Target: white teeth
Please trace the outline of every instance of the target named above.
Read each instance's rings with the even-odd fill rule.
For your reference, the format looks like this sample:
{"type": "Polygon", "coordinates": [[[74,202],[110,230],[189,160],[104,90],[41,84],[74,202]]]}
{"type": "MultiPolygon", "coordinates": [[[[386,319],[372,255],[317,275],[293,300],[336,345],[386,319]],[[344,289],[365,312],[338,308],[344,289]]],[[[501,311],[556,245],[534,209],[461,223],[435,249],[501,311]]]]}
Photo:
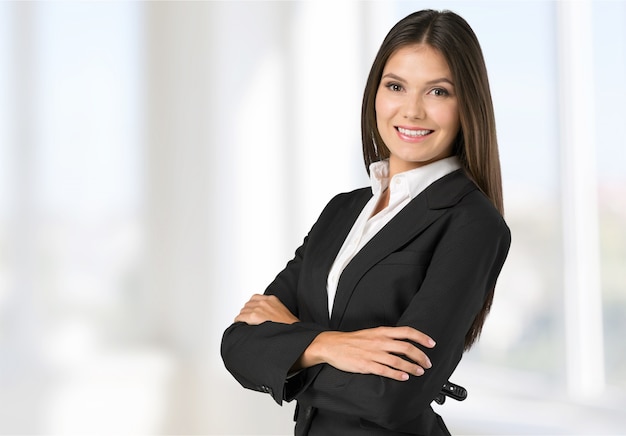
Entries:
{"type": "Polygon", "coordinates": [[[408,136],[415,137],[424,136],[432,132],[431,130],[411,130],[399,127],[398,126],[398,131],[402,134],[408,136]]]}

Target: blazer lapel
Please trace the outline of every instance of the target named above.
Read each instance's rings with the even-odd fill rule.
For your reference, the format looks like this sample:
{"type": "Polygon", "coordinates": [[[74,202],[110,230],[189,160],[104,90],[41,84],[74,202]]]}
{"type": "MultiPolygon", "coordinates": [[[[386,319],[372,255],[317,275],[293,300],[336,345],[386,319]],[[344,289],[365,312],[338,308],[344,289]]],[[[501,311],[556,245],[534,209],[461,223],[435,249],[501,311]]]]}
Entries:
{"type": "Polygon", "coordinates": [[[363,189],[354,196],[349,197],[351,201],[346,201],[333,215],[331,222],[323,225],[324,231],[320,233],[319,238],[316,242],[314,252],[309,253],[309,258],[315,260],[311,265],[311,273],[308,278],[310,284],[309,288],[314,292],[313,303],[310,307],[313,319],[325,321],[328,326],[330,321],[328,310],[327,277],[334,261],[342,245],[360,213],[372,196],[371,189],[363,189]]]}
{"type": "Polygon", "coordinates": [[[435,182],[414,199],[406,206],[366,244],[345,268],[340,278],[330,321],[331,328],[338,328],[350,299],[360,279],[371,267],[415,237],[445,213],[446,209],[457,203],[461,198],[476,187],[465,175],[462,170],[457,170],[435,182]]]}

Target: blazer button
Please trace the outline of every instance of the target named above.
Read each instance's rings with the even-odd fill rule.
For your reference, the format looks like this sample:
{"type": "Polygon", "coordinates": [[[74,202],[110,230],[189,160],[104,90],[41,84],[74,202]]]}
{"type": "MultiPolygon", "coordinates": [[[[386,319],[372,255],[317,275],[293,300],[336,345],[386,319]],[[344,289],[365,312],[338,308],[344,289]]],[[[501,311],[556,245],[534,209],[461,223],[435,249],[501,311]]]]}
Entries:
{"type": "Polygon", "coordinates": [[[271,387],[265,385],[261,385],[263,386],[260,386],[260,390],[265,393],[273,394],[273,391],[271,387]]]}

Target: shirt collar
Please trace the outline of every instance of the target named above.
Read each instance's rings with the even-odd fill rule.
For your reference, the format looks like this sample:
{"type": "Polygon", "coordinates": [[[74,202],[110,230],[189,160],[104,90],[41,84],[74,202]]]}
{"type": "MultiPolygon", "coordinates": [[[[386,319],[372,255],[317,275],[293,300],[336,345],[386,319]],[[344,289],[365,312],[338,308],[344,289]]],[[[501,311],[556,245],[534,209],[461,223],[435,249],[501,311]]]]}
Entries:
{"type": "Polygon", "coordinates": [[[391,186],[390,191],[391,196],[394,196],[395,191],[400,191],[407,195],[412,199],[418,195],[431,184],[442,177],[460,168],[461,164],[457,156],[452,156],[447,158],[441,159],[427,165],[397,174],[389,181],[389,159],[375,162],[370,165],[370,180],[372,191],[374,195],[381,193],[386,189],[391,186]]]}

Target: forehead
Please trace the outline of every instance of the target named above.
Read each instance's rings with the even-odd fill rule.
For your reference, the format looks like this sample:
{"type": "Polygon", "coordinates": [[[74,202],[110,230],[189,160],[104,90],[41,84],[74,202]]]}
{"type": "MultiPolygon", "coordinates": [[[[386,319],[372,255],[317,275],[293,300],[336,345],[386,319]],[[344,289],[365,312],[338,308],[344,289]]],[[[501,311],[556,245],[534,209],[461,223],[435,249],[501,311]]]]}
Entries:
{"type": "Polygon", "coordinates": [[[452,75],[448,64],[442,53],[438,50],[427,44],[414,44],[401,47],[394,51],[387,60],[383,70],[383,74],[390,72],[403,72],[404,74],[421,76],[434,74],[451,79],[452,75]]]}

